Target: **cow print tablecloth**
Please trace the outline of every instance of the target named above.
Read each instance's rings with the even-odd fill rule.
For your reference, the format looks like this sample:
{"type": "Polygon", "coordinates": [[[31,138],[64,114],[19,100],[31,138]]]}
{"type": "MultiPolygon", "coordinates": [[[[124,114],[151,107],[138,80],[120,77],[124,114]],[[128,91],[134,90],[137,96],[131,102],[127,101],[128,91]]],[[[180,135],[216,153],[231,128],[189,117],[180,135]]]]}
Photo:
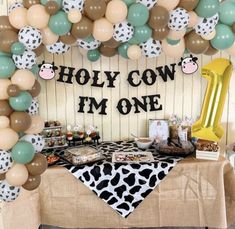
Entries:
{"type": "Polygon", "coordinates": [[[140,151],[134,142],[121,142],[104,142],[97,146],[97,148],[102,149],[107,159],[104,161],[93,164],[77,167],[61,161],[58,164],[65,167],[78,179],[82,182],[98,196],[102,199],[123,217],[127,217],[144,199],[164,178],[169,172],[183,157],[162,156],[158,154],[154,154],[154,149],[153,152],[155,162],[151,163],[132,164],[116,163],[115,164],[111,162],[112,152],[124,151],[127,152],[140,151]]]}

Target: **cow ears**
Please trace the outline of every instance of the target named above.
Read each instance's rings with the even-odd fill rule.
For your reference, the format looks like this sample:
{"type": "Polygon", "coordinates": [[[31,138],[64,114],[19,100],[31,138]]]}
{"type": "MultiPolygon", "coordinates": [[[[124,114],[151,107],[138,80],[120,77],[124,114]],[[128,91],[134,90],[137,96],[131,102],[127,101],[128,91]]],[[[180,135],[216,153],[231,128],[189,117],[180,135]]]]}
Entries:
{"type": "Polygon", "coordinates": [[[178,66],[181,66],[182,65],[182,61],[185,59],[181,57],[181,60],[178,64],[178,66]]]}
{"type": "Polygon", "coordinates": [[[43,59],[42,64],[39,64],[38,66],[40,69],[42,65],[46,63],[45,62],[43,59]]]}
{"type": "Polygon", "coordinates": [[[54,61],[52,62],[53,70],[58,70],[58,67],[56,66],[55,65],[54,61]]]}

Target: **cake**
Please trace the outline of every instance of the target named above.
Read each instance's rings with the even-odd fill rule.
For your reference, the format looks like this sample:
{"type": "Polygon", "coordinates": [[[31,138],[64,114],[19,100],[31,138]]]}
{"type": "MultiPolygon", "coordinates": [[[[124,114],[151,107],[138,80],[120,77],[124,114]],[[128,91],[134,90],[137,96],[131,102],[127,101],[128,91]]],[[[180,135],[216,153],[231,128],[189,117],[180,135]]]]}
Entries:
{"type": "Polygon", "coordinates": [[[219,149],[219,147],[217,142],[210,141],[199,139],[196,144],[196,149],[200,151],[202,151],[217,152],[219,149]]]}

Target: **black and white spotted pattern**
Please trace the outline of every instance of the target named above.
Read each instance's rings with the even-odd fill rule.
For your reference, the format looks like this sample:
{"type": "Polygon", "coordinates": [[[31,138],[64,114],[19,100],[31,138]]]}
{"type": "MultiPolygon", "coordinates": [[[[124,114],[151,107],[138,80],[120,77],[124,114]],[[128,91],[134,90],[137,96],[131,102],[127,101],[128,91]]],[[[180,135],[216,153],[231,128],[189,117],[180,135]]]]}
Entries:
{"type": "Polygon", "coordinates": [[[0,174],[5,173],[12,167],[13,163],[12,157],[11,156],[9,152],[2,150],[0,150],[0,174]]]}
{"type": "Polygon", "coordinates": [[[159,57],[157,56],[161,55],[162,51],[162,46],[160,41],[156,40],[155,40],[152,38],[151,38],[145,42],[141,43],[140,45],[143,55],[144,55],[149,58],[159,57]]]}
{"type": "Polygon", "coordinates": [[[168,26],[171,30],[178,31],[185,29],[188,25],[189,23],[189,15],[187,11],[185,9],[178,7],[170,12],[170,16],[168,24],[168,26]]]}
{"type": "Polygon", "coordinates": [[[72,9],[76,9],[80,11],[81,12],[83,11],[84,5],[84,0],[63,0],[62,5],[63,10],[67,13],[72,9]]]}
{"type": "Polygon", "coordinates": [[[5,180],[0,183],[0,200],[4,201],[5,202],[9,202],[13,201],[19,196],[20,192],[20,187],[17,187],[9,185],[6,180],[5,180]]]}
{"type": "Polygon", "coordinates": [[[24,7],[22,3],[18,2],[15,2],[11,4],[8,9],[8,14],[10,14],[14,9],[19,8],[23,8],[24,7]]]}
{"type": "Polygon", "coordinates": [[[40,30],[37,29],[30,26],[26,26],[26,27],[21,28],[18,35],[19,42],[20,42],[29,50],[33,50],[39,47],[42,42],[42,36],[40,30]]]}
{"type": "Polygon", "coordinates": [[[204,36],[209,34],[214,30],[216,25],[217,25],[219,20],[219,16],[218,13],[213,16],[208,18],[199,18],[199,22],[194,28],[196,33],[200,35],[204,35],[204,36]]]}
{"type": "Polygon", "coordinates": [[[39,112],[39,104],[37,99],[33,99],[31,104],[29,108],[28,108],[26,112],[30,115],[37,115],[39,112]]]}
{"type": "Polygon", "coordinates": [[[33,51],[29,50],[27,50],[21,55],[12,55],[12,59],[13,59],[15,64],[18,69],[31,69],[36,63],[36,55],[33,51]]]}
{"type": "Polygon", "coordinates": [[[134,32],[134,28],[129,22],[125,21],[115,24],[113,28],[114,28],[113,38],[117,41],[123,43],[129,41],[133,36],[134,32]]]}
{"type": "Polygon", "coordinates": [[[55,54],[63,54],[67,52],[71,47],[72,46],[62,43],[64,42],[58,41],[60,42],[57,42],[51,45],[47,45],[46,48],[48,51],[49,52],[55,54]]]}
{"type": "Polygon", "coordinates": [[[157,0],[138,0],[135,2],[140,3],[144,5],[149,9],[151,9],[157,2],[157,0]]]}
{"type": "Polygon", "coordinates": [[[59,164],[65,167],[77,178],[81,181],[99,197],[102,199],[123,217],[127,217],[144,199],[164,178],[169,172],[182,158],[178,157],[162,156],[158,154],[154,154],[155,163],[130,164],[122,163],[111,163],[112,152],[136,152],[140,151],[134,142],[121,142],[104,142],[97,146],[98,149],[101,149],[106,157],[105,161],[83,166],[77,167],[67,163],[61,162],[59,164]]]}
{"type": "Polygon", "coordinates": [[[101,42],[95,39],[94,39],[87,41],[81,39],[77,39],[78,46],[86,50],[92,50],[96,49],[100,46],[101,42]]]}
{"type": "Polygon", "coordinates": [[[43,137],[41,135],[37,134],[27,134],[29,135],[24,135],[20,140],[26,141],[32,144],[36,152],[38,153],[42,151],[45,145],[45,141],[43,137]]]}

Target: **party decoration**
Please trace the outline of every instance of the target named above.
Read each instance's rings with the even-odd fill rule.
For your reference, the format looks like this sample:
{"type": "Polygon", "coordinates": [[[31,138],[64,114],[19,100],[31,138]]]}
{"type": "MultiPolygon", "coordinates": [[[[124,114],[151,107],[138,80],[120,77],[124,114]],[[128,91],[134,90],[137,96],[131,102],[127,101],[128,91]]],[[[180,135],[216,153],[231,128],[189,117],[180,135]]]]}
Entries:
{"type": "Polygon", "coordinates": [[[147,7],[144,5],[140,3],[135,3],[130,6],[128,11],[127,20],[131,25],[136,26],[141,26],[145,24],[148,20],[149,16],[149,12],[147,7]]]}
{"type": "Polygon", "coordinates": [[[9,98],[9,95],[7,91],[9,86],[10,84],[11,86],[11,81],[8,79],[0,79],[0,100],[5,100],[9,98]]]}
{"type": "Polygon", "coordinates": [[[12,84],[10,85],[9,85],[7,89],[7,93],[9,96],[10,97],[15,97],[19,95],[21,90],[20,89],[17,85],[12,84]]]}
{"type": "Polygon", "coordinates": [[[67,14],[70,10],[74,9],[79,10],[81,12],[83,11],[84,5],[84,0],[63,0],[62,5],[63,9],[67,14]]]}
{"type": "Polygon", "coordinates": [[[4,56],[0,56],[0,79],[7,78],[8,78],[14,73],[15,69],[16,68],[14,63],[12,59],[9,57],[4,56]]]}
{"type": "Polygon", "coordinates": [[[157,2],[157,0],[138,0],[135,2],[140,3],[144,5],[149,9],[151,9],[157,2]]]}
{"type": "Polygon", "coordinates": [[[11,53],[17,55],[22,55],[23,54],[25,50],[25,46],[21,43],[20,42],[16,42],[12,44],[11,47],[11,53]]]}
{"type": "Polygon", "coordinates": [[[157,57],[162,53],[162,49],[161,44],[158,40],[155,40],[151,38],[145,42],[141,43],[140,46],[145,56],[150,58],[157,57]]]}
{"type": "Polygon", "coordinates": [[[13,186],[20,186],[24,184],[27,181],[28,177],[28,173],[27,169],[24,165],[16,163],[15,163],[6,174],[6,179],[7,183],[13,186]]]}
{"type": "Polygon", "coordinates": [[[121,44],[118,48],[118,52],[122,57],[127,59],[128,58],[127,51],[130,46],[130,44],[126,43],[121,44]]]}
{"type": "Polygon", "coordinates": [[[185,43],[184,39],[181,39],[177,44],[173,45],[170,44],[165,40],[162,41],[162,49],[165,54],[170,57],[175,58],[180,58],[183,54],[185,50],[185,43]]]}
{"type": "Polygon", "coordinates": [[[28,114],[33,115],[37,115],[39,112],[39,104],[37,100],[35,99],[33,99],[31,105],[30,106],[26,111],[28,114]]]}
{"type": "Polygon", "coordinates": [[[45,142],[42,136],[37,134],[30,134],[28,135],[24,135],[20,140],[26,141],[32,144],[34,148],[35,152],[40,152],[42,151],[45,144],[45,142]]]}
{"type": "Polygon", "coordinates": [[[82,17],[82,19],[77,23],[73,24],[72,28],[71,33],[75,38],[79,38],[82,39],[89,37],[92,33],[93,28],[93,24],[91,20],[86,17],[82,17]]]}
{"type": "Polygon", "coordinates": [[[16,111],[12,113],[10,117],[10,125],[13,130],[17,132],[23,132],[29,128],[31,124],[31,120],[30,115],[25,112],[20,112],[16,111]]]}
{"type": "Polygon", "coordinates": [[[91,36],[89,37],[88,38],[84,40],[80,39],[77,39],[78,46],[84,49],[88,50],[92,50],[96,49],[100,46],[101,42],[97,40],[96,40],[91,36]]]}
{"type": "Polygon", "coordinates": [[[57,42],[51,45],[47,45],[46,48],[48,52],[55,54],[62,54],[68,51],[71,47],[70,45],[67,45],[60,41],[58,42],[57,42]]]}
{"type": "Polygon", "coordinates": [[[1,173],[6,173],[12,166],[13,165],[13,161],[11,157],[10,153],[4,150],[0,150],[0,173],[3,174],[1,173]]]}
{"type": "Polygon", "coordinates": [[[14,60],[15,66],[19,69],[31,69],[36,63],[36,56],[35,52],[34,52],[30,50],[26,50],[22,55],[13,55],[12,58],[14,60]]]}
{"type": "Polygon", "coordinates": [[[81,12],[80,11],[75,9],[71,9],[68,14],[68,20],[72,23],[77,23],[81,20],[82,16],[81,12]]]}
{"type": "Polygon", "coordinates": [[[188,26],[189,22],[189,15],[187,11],[185,9],[181,8],[176,8],[176,9],[171,11],[170,14],[169,22],[168,23],[168,27],[172,30],[178,31],[181,30],[185,29],[188,26]]]}
{"type": "Polygon", "coordinates": [[[195,10],[195,12],[196,12],[198,16],[205,18],[207,17],[211,17],[217,13],[218,13],[219,7],[219,0],[200,0],[195,10]]]}
{"type": "Polygon", "coordinates": [[[92,50],[90,50],[87,52],[87,56],[88,60],[91,60],[89,61],[93,62],[97,61],[100,57],[100,52],[96,49],[92,50]]]}
{"type": "Polygon", "coordinates": [[[55,65],[54,67],[54,61],[52,64],[48,63],[45,63],[45,61],[43,61],[42,64],[39,65],[40,69],[38,73],[41,78],[45,80],[50,80],[54,78],[55,76],[55,71],[58,69],[55,65]]]}
{"type": "Polygon", "coordinates": [[[11,51],[11,46],[18,40],[17,35],[17,33],[11,30],[7,30],[5,31],[1,31],[0,34],[0,50],[4,52],[10,53],[11,51]]]}
{"type": "Polygon", "coordinates": [[[14,110],[19,111],[26,111],[30,106],[32,102],[32,97],[28,92],[24,91],[22,91],[18,96],[14,97],[10,97],[9,100],[10,105],[14,110]]]}
{"type": "Polygon", "coordinates": [[[12,26],[17,29],[21,29],[21,28],[26,26],[28,25],[27,16],[27,9],[26,9],[22,7],[20,7],[12,9],[9,13],[9,21],[12,26]]]}
{"type": "Polygon", "coordinates": [[[67,33],[69,34],[66,34],[62,36],[60,36],[60,41],[64,43],[64,44],[71,45],[75,43],[76,41],[76,40],[71,33],[67,33]]]}
{"type": "Polygon", "coordinates": [[[86,0],[85,3],[84,8],[85,12],[90,19],[92,20],[96,20],[101,18],[105,15],[106,9],[106,4],[105,0],[86,0]]]}
{"type": "Polygon", "coordinates": [[[9,5],[8,10],[8,14],[9,14],[14,10],[18,8],[23,8],[24,7],[22,3],[20,2],[13,2],[13,3],[9,5]]]}
{"type": "Polygon", "coordinates": [[[6,116],[0,116],[0,129],[4,129],[9,127],[10,121],[8,117],[6,116]]]}
{"type": "Polygon", "coordinates": [[[5,202],[10,202],[16,200],[20,193],[20,187],[11,186],[11,185],[5,180],[0,183],[0,199],[5,202]]]}
{"type": "Polygon", "coordinates": [[[220,4],[219,11],[219,15],[220,21],[224,24],[229,25],[231,26],[235,21],[235,2],[229,1],[224,1],[220,4]]]}
{"type": "Polygon", "coordinates": [[[0,145],[0,149],[7,151],[11,149],[17,142],[19,138],[17,133],[11,129],[10,128],[6,128],[4,129],[0,129],[0,140],[1,138],[0,145]]]}
{"type": "Polygon", "coordinates": [[[10,115],[13,111],[9,104],[8,100],[0,100],[0,116],[10,116],[10,115]]]}
{"type": "Polygon", "coordinates": [[[22,186],[23,188],[29,191],[31,191],[39,187],[39,186],[41,182],[41,177],[39,176],[32,176],[30,174],[27,180],[22,186]]]}
{"type": "Polygon", "coordinates": [[[162,6],[168,10],[169,10],[169,11],[174,9],[178,5],[180,0],[158,0],[158,2],[157,2],[159,6],[162,6]]]}
{"type": "Polygon", "coordinates": [[[116,48],[120,46],[121,42],[117,41],[112,37],[112,38],[107,41],[103,42],[102,41],[103,45],[107,46],[111,48],[116,48]]]}
{"type": "Polygon", "coordinates": [[[20,164],[24,164],[28,163],[32,161],[35,155],[35,151],[31,143],[24,141],[18,141],[14,146],[11,151],[11,155],[14,161],[20,164]]]}
{"type": "Polygon", "coordinates": [[[39,4],[40,4],[40,0],[23,0],[23,5],[25,8],[29,8],[34,5],[39,4]]]}
{"type": "Polygon", "coordinates": [[[127,50],[127,54],[128,58],[132,59],[130,60],[135,60],[140,58],[141,54],[141,48],[137,45],[133,45],[129,46],[127,50]]]}
{"type": "Polygon", "coordinates": [[[129,22],[125,21],[123,21],[123,22],[115,24],[114,26],[114,30],[113,37],[116,41],[124,43],[130,40],[132,37],[134,33],[134,28],[129,22]]]}
{"type": "Polygon", "coordinates": [[[8,16],[2,15],[4,16],[0,16],[0,32],[3,31],[11,30],[15,30],[16,31],[12,25],[10,24],[8,16]]]}
{"type": "Polygon", "coordinates": [[[135,27],[134,32],[134,36],[132,36],[136,39],[138,43],[141,43],[146,41],[151,37],[152,33],[152,31],[148,25],[145,25],[141,26],[135,27]]]}
{"type": "Polygon", "coordinates": [[[31,94],[32,97],[37,97],[39,94],[41,90],[41,86],[38,80],[35,80],[35,82],[32,88],[30,88],[32,89],[27,91],[31,94]]]}
{"type": "Polygon", "coordinates": [[[202,71],[202,76],[208,80],[208,84],[206,93],[200,118],[192,127],[192,135],[195,137],[212,141],[219,141],[222,137],[224,132],[220,122],[222,115],[227,92],[228,90],[229,84],[233,69],[233,65],[229,60],[220,58],[212,61],[208,64],[203,67],[201,73],[202,71]]]}
{"type": "Polygon", "coordinates": [[[167,36],[168,39],[171,40],[176,41],[182,39],[186,33],[186,29],[182,29],[184,30],[174,31],[176,30],[170,30],[167,36]]]}
{"type": "Polygon", "coordinates": [[[161,40],[165,39],[168,35],[170,31],[168,27],[167,26],[162,28],[161,27],[153,30],[152,37],[154,40],[161,40]]]}
{"type": "Polygon", "coordinates": [[[41,30],[42,39],[42,43],[45,45],[52,45],[58,41],[59,37],[59,35],[57,35],[50,30],[51,29],[47,27],[41,30]]]}
{"type": "Polygon", "coordinates": [[[149,21],[148,22],[149,26],[153,29],[162,28],[167,26],[169,19],[170,16],[168,10],[165,8],[161,6],[155,5],[150,11],[149,21]]]}
{"type": "MultiPolygon", "coordinates": [[[[36,57],[40,57],[38,56],[42,55],[43,51],[44,53],[45,47],[43,44],[40,44],[40,46],[32,51],[35,53],[36,57]]],[[[36,64],[34,64],[31,68],[32,73],[34,68],[35,68],[36,64]]]]}
{"type": "Polygon", "coordinates": [[[116,48],[109,47],[102,44],[101,45],[99,48],[99,52],[104,56],[108,57],[112,57],[116,55],[118,51],[117,50],[116,48]]]}
{"type": "Polygon", "coordinates": [[[180,0],[179,4],[178,6],[185,9],[185,10],[190,11],[194,10],[198,4],[199,2],[199,0],[180,0]]]}
{"type": "Polygon", "coordinates": [[[27,169],[30,175],[34,176],[41,175],[47,168],[47,161],[44,155],[39,153],[37,155],[36,153],[33,159],[30,163],[26,164],[27,169]]]}
{"type": "Polygon", "coordinates": [[[199,21],[199,17],[197,15],[194,11],[191,11],[187,14],[189,14],[189,22],[188,27],[191,27],[189,28],[196,26],[197,25],[199,21]]]}
{"type": "Polygon", "coordinates": [[[45,6],[45,8],[46,12],[50,15],[54,15],[58,12],[60,8],[58,4],[56,3],[58,2],[52,1],[48,1],[45,6]]]}
{"type": "Polygon", "coordinates": [[[181,69],[183,73],[188,75],[191,74],[195,73],[198,69],[199,67],[197,63],[198,58],[193,56],[193,55],[188,56],[190,57],[181,58],[181,61],[177,64],[182,67],[181,68],[181,69]]]}
{"type": "Polygon", "coordinates": [[[113,32],[113,26],[107,19],[103,18],[99,19],[94,22],[93,34],[93,37],[97,40],[101,41],[102,42],[107,41],[112,38],[113,32]]]}
{"type": "Polygon", "coordinates": [[[29,128],[24,132],[27,134],[38,134],[42,132],[44,128],[44,120],[38,115],[33,115],[35,116],[31,116],[31,124],[29,128]]]}

